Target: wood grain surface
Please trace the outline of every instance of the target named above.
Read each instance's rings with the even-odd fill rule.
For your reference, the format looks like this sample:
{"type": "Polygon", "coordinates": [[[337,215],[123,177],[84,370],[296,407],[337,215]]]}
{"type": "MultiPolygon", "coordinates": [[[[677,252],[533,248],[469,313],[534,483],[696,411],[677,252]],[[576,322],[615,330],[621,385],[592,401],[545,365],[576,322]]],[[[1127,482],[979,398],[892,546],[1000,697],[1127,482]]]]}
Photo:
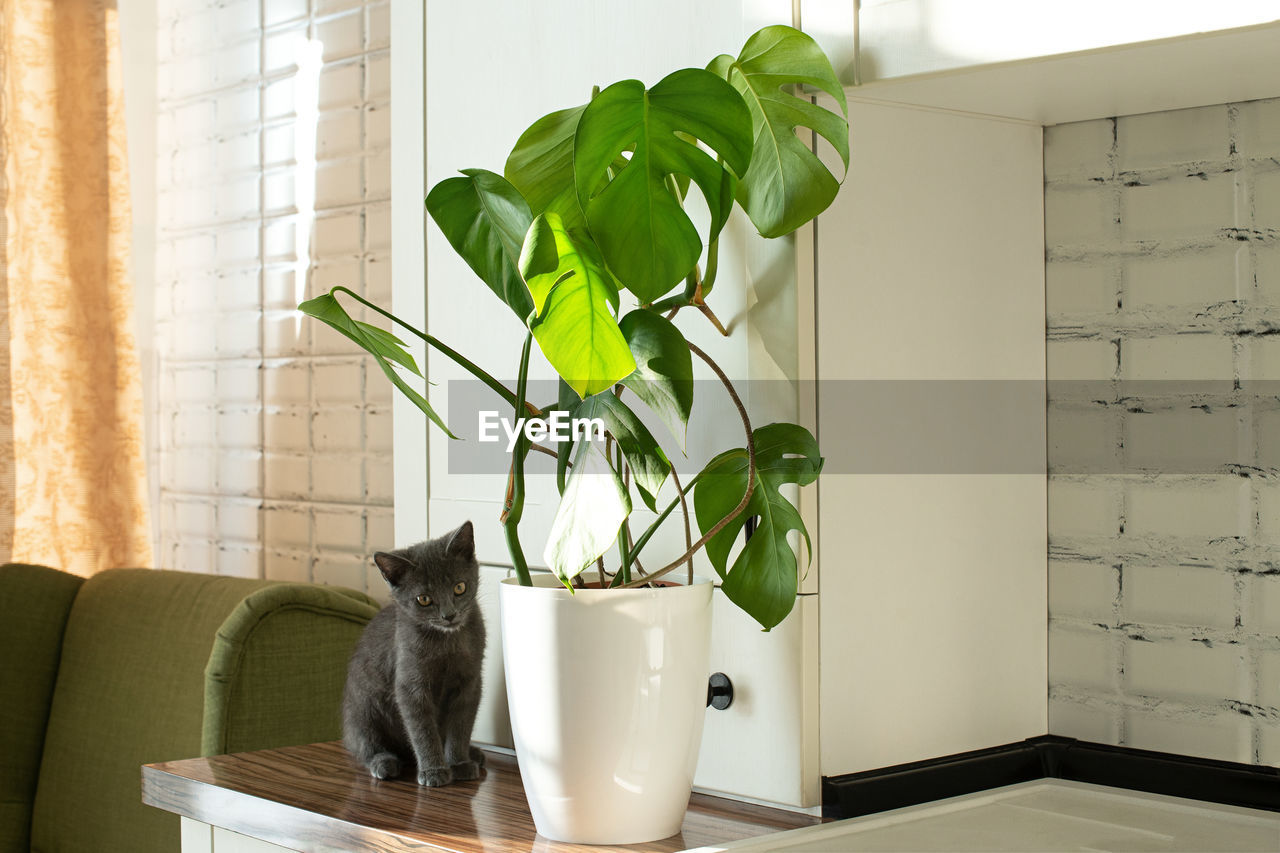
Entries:
{"type": "Polygon", "coordinates": [[[680,834],[661,841],[623,847],[603,847],[555,842],[536,835],[514,757],[488,752],[488,767],[480,780],[424,789],[409,778],[379,782],[357,765],[338,742],[145,765],[142,769],[143,802],[181,815],[289,848],[304,851],[411,851],[580,853],[597,850],[638,850],[666,853],[747,838],[818,823],[819,818],[694,793],[680,834]]]}

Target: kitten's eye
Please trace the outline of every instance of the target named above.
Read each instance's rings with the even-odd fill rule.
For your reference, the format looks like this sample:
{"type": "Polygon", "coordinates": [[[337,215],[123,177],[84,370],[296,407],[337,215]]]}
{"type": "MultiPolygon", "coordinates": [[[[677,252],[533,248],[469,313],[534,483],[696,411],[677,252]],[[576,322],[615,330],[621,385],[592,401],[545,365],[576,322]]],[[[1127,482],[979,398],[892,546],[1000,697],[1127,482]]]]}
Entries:
{"type": "Polygon", "coordinates": [[[467,586],[465,582],[458,582],[453,588],[455,595],[459,595],[463,594],[466,590],[467,586]]]}
{"type": "Polygon", "coordinates": [[[424,607],[431,605],[431,598],[427,595],[423,594],[417,596],[416,600],[418,604],[424,607]]]}

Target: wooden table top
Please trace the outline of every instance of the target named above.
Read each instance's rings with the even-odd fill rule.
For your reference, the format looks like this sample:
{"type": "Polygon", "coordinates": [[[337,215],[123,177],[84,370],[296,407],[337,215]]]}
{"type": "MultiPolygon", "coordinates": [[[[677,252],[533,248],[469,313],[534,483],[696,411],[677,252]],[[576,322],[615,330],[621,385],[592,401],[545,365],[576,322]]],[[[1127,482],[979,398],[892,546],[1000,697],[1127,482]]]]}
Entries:
{"type": "Polygon", "coordinates": [[[694,793],[680,834],[661,841],[622,847],[599,847],[550,841],[536,834],[514,757],[488,752],[488,767],[480,780],[433,788],[421,788],[411,779],[379,781],[357,766],[339,742],[332,742],[263,751],[159,763],[142,767],[143,802],[180,815],[293,849],[308,851],[409,851],[583,853],[602,850],[638,850],[667,853],[743,839],[819,823],[820,818],[694,793]]]}

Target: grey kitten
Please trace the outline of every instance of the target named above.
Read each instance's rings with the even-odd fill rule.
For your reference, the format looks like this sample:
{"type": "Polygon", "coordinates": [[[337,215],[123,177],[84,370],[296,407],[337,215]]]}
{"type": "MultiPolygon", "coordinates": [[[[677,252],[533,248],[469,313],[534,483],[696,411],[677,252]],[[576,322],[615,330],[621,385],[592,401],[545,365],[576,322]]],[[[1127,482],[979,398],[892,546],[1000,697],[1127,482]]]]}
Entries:
{"type": "Polygon", "coordinates": [[[343,700],[344,745],[378,780],[399,776],[403,765],[416,763],[418,784],[432,787],[479,778],[485,755],[469,743],[481,695],[481,669],[486,633],[477,599],[478,573],[472,525],[469,521],[450,533],[397,551],[375,553],[374,560],[390,587],[392,603],[382,609],[366,627],[350,662],[343,700]]]}

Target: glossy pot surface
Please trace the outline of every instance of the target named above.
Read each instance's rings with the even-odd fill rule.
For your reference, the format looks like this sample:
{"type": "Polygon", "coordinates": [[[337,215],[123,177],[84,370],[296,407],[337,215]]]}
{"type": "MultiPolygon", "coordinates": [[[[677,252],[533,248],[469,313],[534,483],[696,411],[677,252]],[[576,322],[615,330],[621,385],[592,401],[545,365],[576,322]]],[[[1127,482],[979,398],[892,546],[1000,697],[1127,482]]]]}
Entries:
{"type": "Polygon", "coordinates": [[[518,761],[534,821],[540,834],[554,840],[598,844],[630,844],[668,837],[680,831],[698,758],[707,692],[711,627],[712,584],[699,578],[690,586],[624,590],[566,590],[552,575],[534,575],[535,587],[521,587],[513,577],[500,584],[502,638],[509,709],[518,761]]]}

